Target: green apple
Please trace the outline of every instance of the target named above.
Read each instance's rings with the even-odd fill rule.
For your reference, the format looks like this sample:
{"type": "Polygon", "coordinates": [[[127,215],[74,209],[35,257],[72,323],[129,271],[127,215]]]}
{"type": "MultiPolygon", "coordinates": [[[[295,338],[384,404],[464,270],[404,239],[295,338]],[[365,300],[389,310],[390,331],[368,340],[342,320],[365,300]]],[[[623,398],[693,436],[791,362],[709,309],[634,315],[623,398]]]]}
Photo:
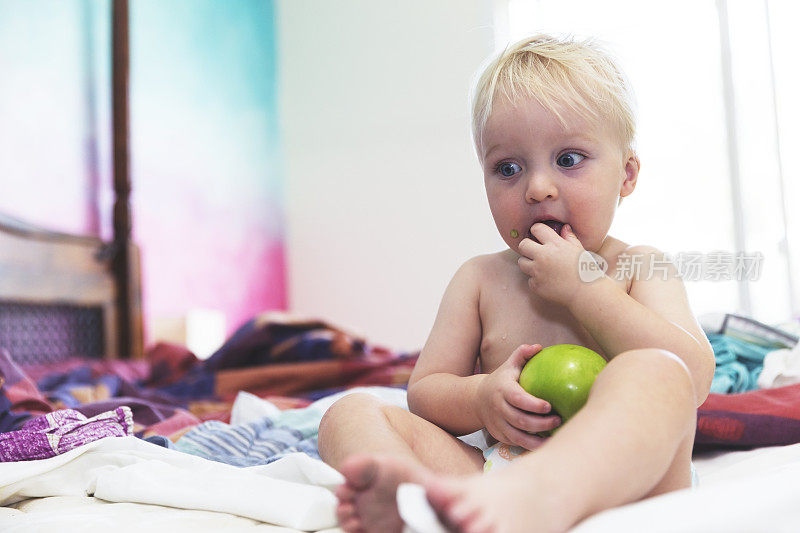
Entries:
{"type": "MultiPolygon", "coordinates": [[[[569,344],[560,344],[544,348],[528,361],[522,370],[519,379],[520,385],[529,393],[550,403],[552,407],[551,413],[561,417],[562,425],[575,415],[585,404],[596,377],[606,365],[605,359],[597,353],[585,347],[569,344]]],[[[539,433],[540,436],[549,436],[559,428],[539,433]]]]}

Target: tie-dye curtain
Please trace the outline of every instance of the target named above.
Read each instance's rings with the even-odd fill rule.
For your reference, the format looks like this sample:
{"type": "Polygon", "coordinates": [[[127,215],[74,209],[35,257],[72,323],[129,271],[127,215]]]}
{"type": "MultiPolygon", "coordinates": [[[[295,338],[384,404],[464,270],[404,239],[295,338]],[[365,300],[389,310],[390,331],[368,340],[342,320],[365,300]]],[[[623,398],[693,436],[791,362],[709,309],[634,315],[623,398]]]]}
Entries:
{"type": "MultiPolygon", "coordinates": [[[[141,249],[146,329],[161,321],[183,318],[192,309],[214,309],[224,313],[228,332],[260,310],[286,307],[284,232],[278,131],[275,8],[273,0],[136,0],[130,3],[130,139],[134,238],[141,249]]],[[[0,61],[4,71],[0,95],[0,211],[58,230],[111,236],[110,2],[89,0],[5,0],[0,3],[0,61]]]]}

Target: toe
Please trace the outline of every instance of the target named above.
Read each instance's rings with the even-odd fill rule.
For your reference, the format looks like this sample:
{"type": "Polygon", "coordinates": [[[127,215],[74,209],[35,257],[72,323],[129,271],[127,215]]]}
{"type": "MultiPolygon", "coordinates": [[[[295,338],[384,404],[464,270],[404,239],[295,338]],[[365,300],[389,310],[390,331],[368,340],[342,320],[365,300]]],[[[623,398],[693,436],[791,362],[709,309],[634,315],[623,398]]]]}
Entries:
{"type": "Polygon", "coordinates": [[[451,506],[451,508],[445,513],[448,519],[448,523],[453,524],[460,531],[474,531],[473,525],[478,517],[478,509],[477,509],[465,501],[459,501],[451,506]]]}
{"type": "Polygon", "coordinates": [[[450,485],[437,480],[433,480],[425,485],[426,495],[429,502],[435,511],[439,513],[444,513],[453,503],[456,500],[457,494],[450,485]]]}
{"type": "Polygon", "coordinates": [[[344,503],[337,506],[336,514],[339,522],[343,523],[347,521],[352,518],[357,516],[356,510],[354,505],[350,503],[344,503]]]}
{"type": "Polygon", "coordinates": [[[358,518],[352,518],[344,522],[340,522],[340,527],[344,532],[349,533],[362,533],[365,531],[361,522],[358,518]]]}
{"type": "Polygon", "coordinates": [[[343,484],[336,487],[335,494],[338,500],[343,503],[346,502],[353,502],[355,498],[355,492],[349,487],[345,484],[343,484]]]}
{"type": "Polygon", "coordinates": [[[340,470],[346,479],[349,486],[356,490],[364,490],[372,483],[376,475],[378,469],[378,465],[374,458],[367,456],[353,456],[344,462],[340,470]]]}
{"type": "Polygon", "coordinates": [[[495,530],[493,521],[486,515],[481,514],[475,517],[469,524],[465,529],[465,533],[489,533],[495,530]]]}
{"type": "Polygon", "coordinates": [[[440,522],[450,531],[464,531],[464,525],[462,521],[456,520],[460,515],[453,516],[453,511],[460,503],[460,493],[456,487],[440,480],[435,480],[426,485],[426,495],[429,503],[436,514],[440,522]]]}

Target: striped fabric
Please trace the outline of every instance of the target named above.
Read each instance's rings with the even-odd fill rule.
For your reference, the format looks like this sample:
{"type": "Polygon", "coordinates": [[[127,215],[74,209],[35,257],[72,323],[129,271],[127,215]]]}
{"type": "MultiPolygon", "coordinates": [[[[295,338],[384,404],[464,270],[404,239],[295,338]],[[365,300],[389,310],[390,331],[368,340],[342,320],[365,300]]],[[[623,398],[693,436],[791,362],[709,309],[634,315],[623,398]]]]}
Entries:
{"type": "Polygon", "coordinates": [[[241,467],[268,464],[292,452],[303,452],[314,458],[320,458],[317,448],[317,432],[307,436],[298,429],[286,426],[277,427],[274,421],[268,418],[262,419],[239,425],[230,425],[214,420],[199,425],[180,438],[175,447],[181,451],[216,461],[241,467]]]}

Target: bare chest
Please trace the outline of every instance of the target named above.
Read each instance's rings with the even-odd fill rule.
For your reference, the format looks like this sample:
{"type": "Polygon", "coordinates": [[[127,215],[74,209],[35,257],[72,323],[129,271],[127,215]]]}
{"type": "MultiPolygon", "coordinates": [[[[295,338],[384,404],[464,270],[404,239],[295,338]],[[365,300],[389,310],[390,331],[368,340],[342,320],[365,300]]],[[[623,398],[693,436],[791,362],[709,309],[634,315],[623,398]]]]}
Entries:
{"type": "MultiPolygon", "coordinates": [[[[506,282],[491,283],[481,289],[480,312],[482,328],[482,337],[480,349],[481,372],[491,372],[507,360],[513,351],[522,344],[539,344],[545,347],[557,344],[574,344],[587,347],[608,358],[592,336],[575,318],[567,308],[542,299],[533,294],[528,287],[525,279],[510,279],[506,282]]],[[[626,285],[623,280],[619,288],[626,291],[626,285]]]]}

